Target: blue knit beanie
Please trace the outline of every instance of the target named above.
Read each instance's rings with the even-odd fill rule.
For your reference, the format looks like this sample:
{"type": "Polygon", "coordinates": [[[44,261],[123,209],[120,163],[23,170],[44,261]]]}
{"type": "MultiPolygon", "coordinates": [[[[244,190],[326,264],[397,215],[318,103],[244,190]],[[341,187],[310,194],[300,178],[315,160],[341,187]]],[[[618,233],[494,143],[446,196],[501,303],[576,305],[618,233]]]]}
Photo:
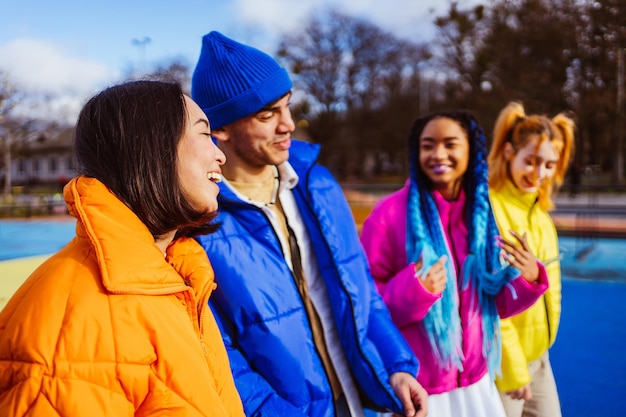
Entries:
{"type": "Polygon", "coordinates": [[[260,50],[237,42],[215,31],[213,31],[203,37],[201,53],[192,77],[191,95],[193,100],[202,108],[210,122],[211,128],[219,128],[257,112],[265,106],[287,94],[292,89],[292,83],[286,70],[279,65],[275,59],[260,50]]]}

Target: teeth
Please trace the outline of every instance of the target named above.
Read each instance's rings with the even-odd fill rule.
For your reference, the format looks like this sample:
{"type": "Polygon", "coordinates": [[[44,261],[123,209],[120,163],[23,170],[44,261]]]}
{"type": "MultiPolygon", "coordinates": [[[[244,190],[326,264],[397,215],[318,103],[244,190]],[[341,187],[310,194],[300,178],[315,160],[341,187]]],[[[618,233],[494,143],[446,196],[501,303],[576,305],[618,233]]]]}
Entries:
{"type": "Polygon", "coordinates": [[[207,172],[207,179],[213,182],[221,182],[221,175],[215,172],[207,172]]]}

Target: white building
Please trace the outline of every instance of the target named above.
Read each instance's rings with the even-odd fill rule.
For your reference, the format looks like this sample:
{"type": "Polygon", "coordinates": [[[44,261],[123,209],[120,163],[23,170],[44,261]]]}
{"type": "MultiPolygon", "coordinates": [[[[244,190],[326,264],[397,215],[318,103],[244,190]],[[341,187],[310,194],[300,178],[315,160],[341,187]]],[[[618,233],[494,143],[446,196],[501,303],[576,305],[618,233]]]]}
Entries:
{"type": "Polygon", "coordinates": [[[46,185],[63,185],[70,179],[76,175],[76,164],[73,154],[72,144],[73,128],[67,128],[56,132],[40,133],[35,139],[26,142],[18,148],[13,150],[11,161],[11,182],[13,186],[46,185]]]}

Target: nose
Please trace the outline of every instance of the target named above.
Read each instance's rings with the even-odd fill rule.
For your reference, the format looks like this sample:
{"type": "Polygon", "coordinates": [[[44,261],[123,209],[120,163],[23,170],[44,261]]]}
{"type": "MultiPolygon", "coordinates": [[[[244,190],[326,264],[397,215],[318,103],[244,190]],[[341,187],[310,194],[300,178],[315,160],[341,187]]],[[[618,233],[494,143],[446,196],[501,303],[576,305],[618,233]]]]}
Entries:
{"type": "Polygon", "coordinates": [[[445,147],[443,144],[438,144],[435,146],[434,153],[434,157],[439,160],[440,159],[445,159],[447,155],[445,147]]]}
{"type": "Polygon", "coordinates": [[[279,129],[281,133],[292,133],[295,129],[295,123],[292,117],[290,109],[286,108],[281,114],[279,123],[277,128],[279,129]]]}
{"type": "Polygon", "coordinates": [[[537,180],[541,181],[542,180],[547,176],[547,168],[543,165],[545,164],[539,164],[536,168],[536,174],[537,180]]]}
{"type": "Polygon", "coordinates": [[[215,158],[219,165],[223,165],[226,161],[226,157],[222,150],[216,145],[214,143],[216,153],[215,156],[215,158]]]}

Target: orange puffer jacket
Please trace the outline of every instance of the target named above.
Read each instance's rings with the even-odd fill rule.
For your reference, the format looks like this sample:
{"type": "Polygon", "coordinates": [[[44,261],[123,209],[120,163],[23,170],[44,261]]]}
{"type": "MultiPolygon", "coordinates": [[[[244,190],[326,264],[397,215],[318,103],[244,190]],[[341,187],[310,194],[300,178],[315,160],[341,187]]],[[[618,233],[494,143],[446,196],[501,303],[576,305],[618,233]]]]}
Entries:
{"type": "Polygon", "coordinates": [[[216,322],[206,303],[215,286],[212,269],[202,248],[193,239],[179,239],[169,246],[166,257],[155,245],[153,237],[136,216],[99,181],[91,178],[79,177],[71,181],[63,191],[71,214],[77,218],[76,237],[65,247],[42,264],[25,282],[0,313],[0,416],[243,416],[243,409],[231,375],[227,356],[216,322]]]}

